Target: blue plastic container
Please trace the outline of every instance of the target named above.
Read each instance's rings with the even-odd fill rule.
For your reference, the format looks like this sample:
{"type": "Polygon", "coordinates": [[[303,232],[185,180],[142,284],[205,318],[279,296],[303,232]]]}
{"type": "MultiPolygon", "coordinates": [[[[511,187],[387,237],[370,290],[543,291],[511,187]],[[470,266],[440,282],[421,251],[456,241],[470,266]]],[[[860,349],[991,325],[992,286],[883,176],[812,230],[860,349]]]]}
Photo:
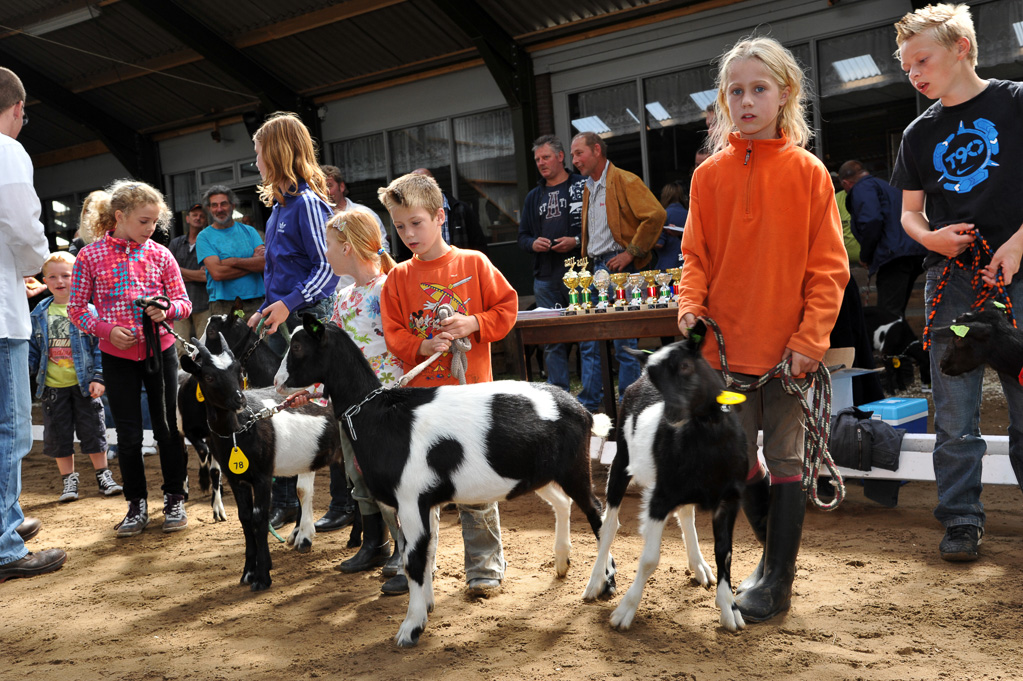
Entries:
{"type": "Polygon", "coordinates": [[[888,398],[879,401],[858,405],[859,409],[873,412],[872,418],[881,420],[897,428],[902,428],[911,433],[927,433],[928,400],[921,398],[888,398]]]}

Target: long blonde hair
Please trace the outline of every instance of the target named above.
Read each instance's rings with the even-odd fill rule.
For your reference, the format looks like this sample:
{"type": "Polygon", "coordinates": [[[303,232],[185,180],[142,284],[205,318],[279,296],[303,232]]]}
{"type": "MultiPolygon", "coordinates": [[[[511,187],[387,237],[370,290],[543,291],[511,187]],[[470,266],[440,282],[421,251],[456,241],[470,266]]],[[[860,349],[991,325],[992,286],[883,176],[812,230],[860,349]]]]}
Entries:
{"type": "Polygon", "coordinates": [[[165,227],[172,221],[172,215],[165,202],[162,193],[147,183],[126,179],[122,179],[114,182],[104,190],[100,190],[90,193],[83,207],[79,230],[86,241],[90,243],[101,238],[116,228],[116,211],[120,211],[126,216],[140,206],[153,205],[158,206],[159,212],[156,228],[165,227]]]}
{"type": "Polygon", "coordinates": [[[253,136],[253,141],[261,144],[261,155],[267,175],[258,186],[260,199],[268,208],[275,202],[285,205],[285,191],[292,194],[300,181],[305,181],[313,191],[330,204],[325,176],[318,163],[316,147],[308,130],[296,114],[289,112],[276,112],[268,118],[253,136]]]}
{"type": "Polygon", "coordinates": [[[373,215],[366,208],[357,208],[343,211],[336,214],[329,220],[326,226],[327,234],[338,242],[351,244],[355,254],[361,261],[374,264],[382,273],[387,274],[396,266],[395,260],[382,248],[382,242],[378,224],[373,215]]]}
{"type": "Polygon", "coordinates": [[[805,119],[805,108],[809,96],[807,79],[792,53],[773,38],[760,37],[741,40],[721,57],[717,77],[718,92],[715,103],[716,123],[710,133],[710,148],[715,152],[727,147],[729,134],[734,130],[727,101],[727,91],[730,69],[737,62],[749,59],[757,59],[763,64],[781,89],[789,88],[789,95],[778,116],[778,127],[787,137],[790,143],[800,147],[806,146],[813,134],[805,119]]]}

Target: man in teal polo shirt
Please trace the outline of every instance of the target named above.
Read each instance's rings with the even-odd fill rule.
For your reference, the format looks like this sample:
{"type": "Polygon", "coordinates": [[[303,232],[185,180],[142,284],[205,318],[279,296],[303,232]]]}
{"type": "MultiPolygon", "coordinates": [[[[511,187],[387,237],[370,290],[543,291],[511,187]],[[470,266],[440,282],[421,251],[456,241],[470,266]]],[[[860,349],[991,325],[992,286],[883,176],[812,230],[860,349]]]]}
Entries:
{"type": "Polygon", "coordinates": [[[263,278],[265,246],[258,232],[251,226],[235,221],[233,217],[236,200],[234,192],[224,185],[214,185],[203,194],[202,203],[212,217],[212,225],[200,232],[196,240],[196,250],[198,261],[206,268],[207,288],[209,295],[209,310],[211,315],[230,314],[236,298],[240,298],[246,319],[257,311],[263,300],[265,293],[263,278]]]}

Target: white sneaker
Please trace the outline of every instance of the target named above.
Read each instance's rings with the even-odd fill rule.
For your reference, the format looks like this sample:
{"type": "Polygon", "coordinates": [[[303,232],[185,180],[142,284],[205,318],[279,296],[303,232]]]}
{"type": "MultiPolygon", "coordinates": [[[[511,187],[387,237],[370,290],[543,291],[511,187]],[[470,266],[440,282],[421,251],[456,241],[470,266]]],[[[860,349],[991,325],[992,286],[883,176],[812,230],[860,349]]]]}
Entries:
{"type": "Polygon", "coordinates": [[[77,500],[79,497],[78,489],[79,475],[76,471],[63,478],[63,491],[59,498],[59,502],[68,502],[77,500]]]}

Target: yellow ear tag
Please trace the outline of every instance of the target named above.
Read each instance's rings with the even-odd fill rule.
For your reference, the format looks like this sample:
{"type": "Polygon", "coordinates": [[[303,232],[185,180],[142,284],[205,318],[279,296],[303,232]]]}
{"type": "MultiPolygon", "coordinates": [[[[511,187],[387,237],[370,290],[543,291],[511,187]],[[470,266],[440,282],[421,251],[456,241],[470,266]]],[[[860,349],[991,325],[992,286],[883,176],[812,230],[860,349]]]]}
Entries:
{"type": "Polygon", "coordinates": [[[892,364],[893,368],[898,369],[901,365],[901,361],[898,357],[894,357],[892,360],[892,364]]]}
{"type": "Polygon", "coordinates": [[[243,390],[248,390],[248,379],[246,375],[244,378],[243,376],[243,390]]]}
{"type": "Polygon", "coordinates": [[[232,448],[229,460],[229,469],[232,473],[241,474],[245,472],[249,466],[249,461],[240,448],[237,445],[232,448]]]}
{"type": "Polygon", "coordinates": [[[734,405],[746,401],[746,398],[744,394],[728,391],[722,391],[716,399],[719,404],[726,405],[734,405]]]}
{"type": "Polygon", "coordinates": [[[197,384],[196,389],[196,397],[197,401],[201,403],[202,402],[204,401],[204,397],[201,390],[201,386],[197,384]]]}

